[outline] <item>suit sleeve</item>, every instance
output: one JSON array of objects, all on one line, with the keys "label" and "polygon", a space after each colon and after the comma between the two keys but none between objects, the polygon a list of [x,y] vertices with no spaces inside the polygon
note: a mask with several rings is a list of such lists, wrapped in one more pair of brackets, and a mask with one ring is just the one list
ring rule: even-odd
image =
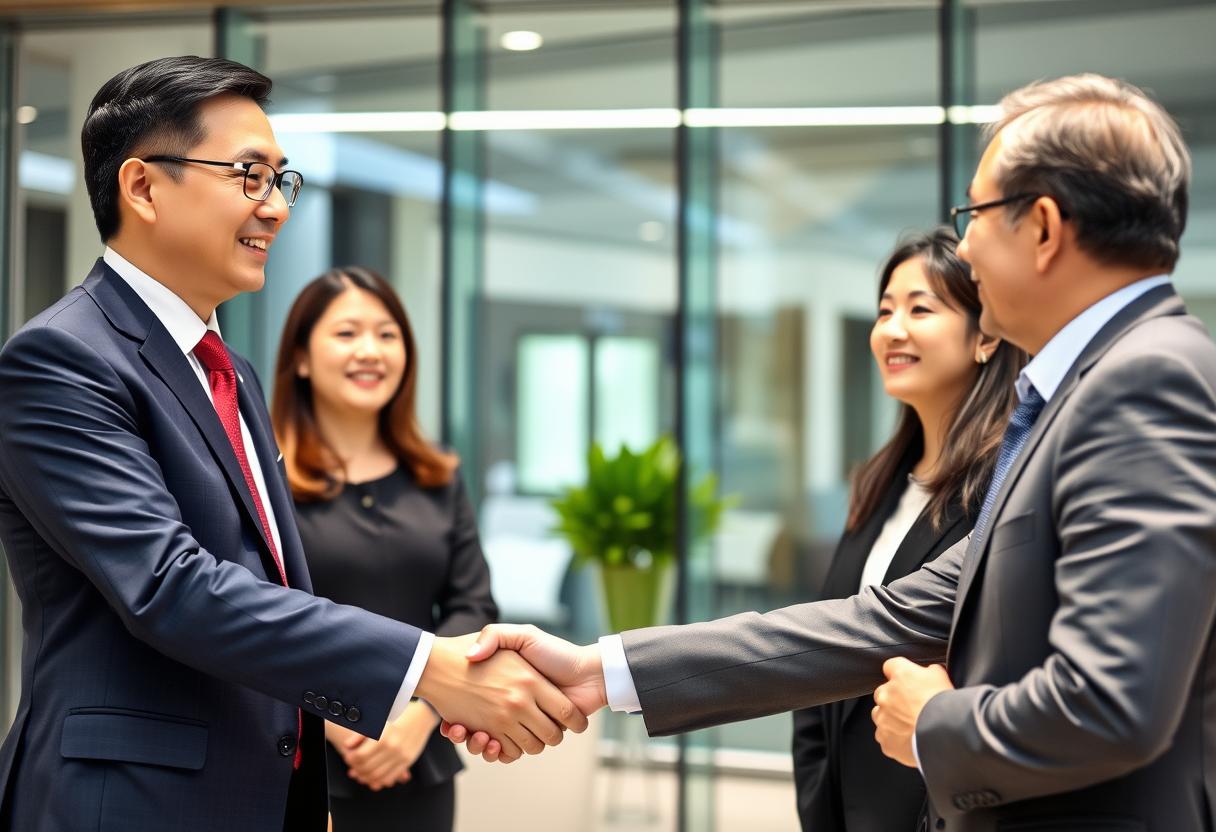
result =
[{"label": "suit sleeve", "polygon": [[751,612],[709,622],[635,630],[622,634],[627,659],[638,693],[648,731],[653,736],[677,733],[806,707],[869,693],[884,680],[880,667],[886,659],[901,655],[922,663],[944,662],[959,574],[969,538],[965,538],[922,569],[884,587],[870,587],[850,598],[797,605],[763,614]]},{"label": "suit sleeve", "polygon": [[82,340],[51,326],[22,331],[7,343],[0,360],[0,480],[5,491],[53,551],[85,575],[134,636],[162,653],[197,669],[299,706],[307,690],[337,691],[345,702],[358,703],[363,715],[356,728],[378,737],[418,642],[420,631],[401,623],[260,580],[250,570],[205,551],[182,521],[179,509],[142,434],[137,405],[113,368]]},{"label": "suit sleeve", "polygon": [[446,584],[438,602],[439,616],[437,623],[437,634],[443,636],[455,636],[477,631],[486,625],[497,620],[498,609],[491,595],[490,573],[480,542],[475,513],[461,478],[457,477],[452,485],[453,522],[449,538],[450,563]]},{"label": "suit sleeve", "polygon": [[1002,803],[1073,790],[1117,777],[1150,763],[1170,746],[1181,721],[1216,614],[1216,385],[1176,354],[1157,353],[1122,361],[1112,370],[1093,369],[1066,424],[1055,463],[1053,504],[1061,549],[1054,575],[1060,603],[1049,627],[1050,656],[1015,683],[1000,687],[976,686],[943,693],[930,700],[917,722],[917,742],[922,769],[935,806],[944,813],[954,812],[953,795],[991,789]]}]

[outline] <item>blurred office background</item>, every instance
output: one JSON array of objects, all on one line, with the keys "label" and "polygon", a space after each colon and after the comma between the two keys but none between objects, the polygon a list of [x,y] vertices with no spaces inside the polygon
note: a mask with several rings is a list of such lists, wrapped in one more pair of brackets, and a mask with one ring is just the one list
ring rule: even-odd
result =
[{"label": "blurred office background", "polygon": [[[181,53],[225,55],[250,64],[275,79],[271,120],[306,187],[273,251],[265,291],[222,309],[224,335],[268,375],[285,310],[302,284],[334,264],[361,263],[384,272],[406,301],[419,337],[420,413],[426,430],[462,453],[502,614],[587,642],[604,628],[591,575],[570,569],[570,551],[553,534],[548,498],[583,477],[588,443],[643,445],[665,431],[680,438],[692,477],[712,469],[740,500],[711,542],[683,552],[676,620],[694,620],[812,599],[843,523],[849,469],[884,441],[892,415],[867,352],[877,266],[902,230],[928,227],[961,201],[979,151],[979,127],[1004,92],[1038,78],[1089,70],[1123,77],[1152,91],[1178,119],[1195,157],[1191,216],[1175,281],[1194,312],[1216,328],[1216,7],[1210,0],[487,0],[215,4],[182,0],[0,2],[0,337],[80,282],[101,250],[81,176],[78,136],[86,106],[102,80],[141,60]],[[540,758],[503,769],[475,765],[459,780],[461,829],[795,830],[788,715],[777,716],[635,748],[621,719],[600,715],[593,731]],[[11,592],[5,610],[4,695],[11,711],[21,632]]]}]

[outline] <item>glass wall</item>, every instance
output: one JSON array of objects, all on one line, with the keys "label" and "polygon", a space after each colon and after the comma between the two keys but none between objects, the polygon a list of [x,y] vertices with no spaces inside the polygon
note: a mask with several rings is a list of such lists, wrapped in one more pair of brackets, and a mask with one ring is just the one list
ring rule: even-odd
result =
[{"label": "glass wall", "polygon": [[[719,106],[743,109],[753,124],[720,128],[717,158],[718,204],[719,450],[724,491],[741,495],[740,505],[726,516],[715,553],[716,615],[776,607],[814,597],[843,526],[849,470],[874,450],[889,429],[893,408],[882,392],[867,349],[878,265],[903,231],[931,226],[938,216],[939,127],[921,117],[939,102],[938,10],[935,3],[888,5],[756,4],[726,3],[720,14]],[[720,728],[722,748],[788,756],[790,728],[788,715]],[[762,108],[798,108],[786,125],[762,124]]]},{"label": "glass wall", "polygon": [[[12,251],[8,322],[17,326],[82,279],[101,250],[80,175],[79,122],[100,80],[138,61],[169,54],[224,54],[257,66],[276,81],[270,115],[280,142],[308,183],[269,261],[267,289],[223,309],[224,332],[268,377],[286,308],[304,283],[334,265],[362,263],[383,272],[403,296],[418,336],[420,417],[426,432],[460,451],[504,619],[530,622],[585,643],[605,628],[593,575],[574,569],[547,502],[564,486],[582,481],[589,444],[642,446],[664,432],[681,436],[696,471],[714,470],[737,503],[684,577],[684,618],[702,618],[814,599],[844,522],[849,471],[886,440],[894,414],[867,351],[878,266],[903,231],[933,226],[969,179],[981,141],[973,123],[942,124],[947,105],[987,105],[1029,80],[1085,70],[1117,75],[1152,90],[1179,120],[1196,161],[1190,219],[1176,280],[1192,311],[1216,326],[1216,87],[1216,10],[1209,0],[975,0],[827,3],[811,0],[636,0],[617,3],[405,0],[398,2],[278,4],[158,13],[25,17],[13,24],[18,69],[4,83],[14,125],[17,180],[0,252]],[[604,715],[593,732],[508,772],[475,765],[461,779],[460,828],[475,829],[549,805],[536,829],[787,831],[796,828],[789,758],[789,717],[781,715],[704,733],[681,746],[670,740],[636,743],[625,720]],[[12,686],[18,640],[10,608],[5,685]]]}]

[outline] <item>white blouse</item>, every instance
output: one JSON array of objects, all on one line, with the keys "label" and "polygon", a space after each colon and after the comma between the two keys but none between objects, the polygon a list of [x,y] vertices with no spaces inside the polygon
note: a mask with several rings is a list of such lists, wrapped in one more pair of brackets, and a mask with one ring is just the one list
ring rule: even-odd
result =
[{"label": "white blouse", "polygon": [[868,556],[861,575],[859,591],[870,585],[881,585],[896,553],[908,533],[930,500],[930,494],[919,481],[909,475],[907,487],[902,495],[896,508],[885,523]]}]

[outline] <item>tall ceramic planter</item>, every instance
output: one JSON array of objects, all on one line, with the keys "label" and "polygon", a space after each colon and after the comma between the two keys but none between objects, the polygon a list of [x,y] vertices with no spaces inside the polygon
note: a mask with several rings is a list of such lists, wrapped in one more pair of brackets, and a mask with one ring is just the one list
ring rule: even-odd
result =
[{"label": "tall ceramic planter", "polygon": [[672,595],[674,568],[670,560],[640,568],[628,564],[618,565],[597,564],[603,605],[611,631],[617,633],[627,630],[652,626],[667,621]]}]

